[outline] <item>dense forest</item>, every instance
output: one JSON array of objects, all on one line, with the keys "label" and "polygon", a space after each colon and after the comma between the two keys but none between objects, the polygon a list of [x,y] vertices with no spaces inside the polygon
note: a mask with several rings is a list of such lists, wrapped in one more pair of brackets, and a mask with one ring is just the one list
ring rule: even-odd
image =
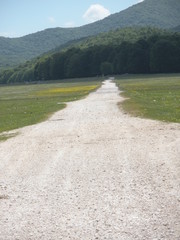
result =
[{"label": "dense forest", "polygon": [[84,77],[100,75],[132,73],[165,73],[180,72],[180,35],[172,36],[159,36],[155,35],[146,39],[144,38],[140,39],[133,43],[126,41],[116,45],[104,45],[92,46],[86,49],[76,48],[72,48],[63,53],[58,53],[51,56],[51,57],[38,62],[35,66],[34,71],[34,76],[36,80],[42,80],[57,79],[79,77]]},{"label": "dense forest", "polygon": [[180,32],[180,25],[176,26],[175,28],[171,29],[176,32]]},{"label": "dense forest", "polygon": [[180,24],[180,0],[144,0],[143,2],[139,3],[128,8],[118,13],[113,14],[104,19],[84,26],[73,28],[56,28],[48,29],[22,37],[18,38],[10,38],[0,37],[0,69],[8,68],[23,63],[27,60],[30,60],[56,47],[61,46],[70,41],[79,39],[84,37],[96,35],[103,32],[108,32],[112,30],[133,26],[151,26],[166,29],[174,28]]},{"label": "dense forest", "polygon": [[86,77],[102,75],[133,73],[171,73],[180,72],[180,34],[151,28],[127,28],[123,29],[101,34],[89,39],[85,39],[75,44],[71,47],[52,53],[47,54],[32,61],[13,69],[3,71],[0,75],[0,83],[28,82],[33,81],[55,80],[58,79],[82,77]]}]

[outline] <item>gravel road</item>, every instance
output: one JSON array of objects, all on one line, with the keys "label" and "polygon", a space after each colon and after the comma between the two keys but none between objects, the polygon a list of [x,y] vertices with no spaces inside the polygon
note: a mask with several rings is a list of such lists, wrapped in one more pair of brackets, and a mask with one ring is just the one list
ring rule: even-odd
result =
[{"label": "gravel road", "polygon": [[161,239],[172,240],[180,240],[180,234],[180,124],[171,124],[131,117],[118,108],[118,102],[123,100],[119,95],[118,89],[112,81],[106,80],[101,88],[84,99],[75,102],[69,103],[67,108],[54,114],[51,118],[42,123],[18,129],[19,134],[15,137],[0,143],[0,240],[60,240],[93,240],[97,239],[118,240],[157,240]]}]

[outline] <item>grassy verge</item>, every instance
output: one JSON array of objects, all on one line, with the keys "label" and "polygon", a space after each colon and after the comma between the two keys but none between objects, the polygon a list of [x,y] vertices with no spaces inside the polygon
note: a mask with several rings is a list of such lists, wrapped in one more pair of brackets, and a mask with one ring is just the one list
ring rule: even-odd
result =
[{"label": "grassy verge", "polygon": [[0,141],[4,141],[12,137],[14,137],[19,133],[3,133],[5,134],[0,134]]},{"label": "grassy verge", "polygon": [[[96,89],[101,85],[101,81],[96,79],[77,79],[73,82],[72,80],[64,82],[49,83],[39,84],[4,86],[0,86],[0,133],[11,130],[19,128],[25,126],[34,124],[42,121],[46,119],[53,113],[58,110],[62,109],[66,106],[66,102],[77,100],[85,96],[92,91]],[[0,140],[5,140],[8,136],[0,134]]]},{"label": "grassy verge", "polygon": [[127,98],[121,105],[124,110],[135,116],[154,119],[169,122],[173,122],[180,123],[180,74],[164,74],[160,75],[125,75],[117,78],[116,82],[119,87],[123,92],[123,95]]}]

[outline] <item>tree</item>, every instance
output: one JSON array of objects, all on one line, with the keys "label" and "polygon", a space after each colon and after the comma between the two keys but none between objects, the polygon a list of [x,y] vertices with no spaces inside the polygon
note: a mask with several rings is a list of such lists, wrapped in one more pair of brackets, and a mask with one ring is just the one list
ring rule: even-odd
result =
[{"label": "tree", "polygon": [[48,59],[43,59],[36,64],[35,66],[34,75],[36,80],[46,80],[50,79],[50,58],[46,58]]},{"label": "tree", "polygon": [[149,48],[147,42],[144,40],[139,40],[139,41],[132,45],[129,53],[128,66],[128,72],[133,73],[148,73],[149,71]]},{"label": "tree", "polygon": [[121,74],[126,73],[128,72],[128,68],[129,54],[131,44],[127,42],[123,42],[118,48],[116,54],[116,63],[115,65],[116,69],[116,73]]},{"label": "tree", "polygon": [[54,54],[51,59],[50,64],[50,78],[53,79],[61,79],[65,77],[64,68],[65,60],[66,62],[65,54],[59,53],[55,54]]},{"label": "tree", "polygon": [[105,76],[113,73],[113,65],[109,62],[102,62],[100,68],[102,74],[105,75]]},{"label": "tree", "polygon": [[179,69],[175,69],[177,68],[177,64],[179,57],[179,50],[175,44],[171,41],[167,39],[161,39],[155,43],[151,50],[150,66],[152,72],[163,73],[175,72]]}]

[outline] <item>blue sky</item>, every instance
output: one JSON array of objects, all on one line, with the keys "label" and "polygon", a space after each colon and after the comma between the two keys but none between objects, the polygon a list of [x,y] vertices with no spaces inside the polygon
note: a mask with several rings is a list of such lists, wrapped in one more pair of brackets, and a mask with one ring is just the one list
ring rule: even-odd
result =
[{"label": "blue sky", "polygon": [[104,18],[110,14],[118,12],[142,1],[142,0],[79,0],[0,0],[0,36],[11,37],[17,37],[22,36],[49,28],[60,27],[76,27]]}]

